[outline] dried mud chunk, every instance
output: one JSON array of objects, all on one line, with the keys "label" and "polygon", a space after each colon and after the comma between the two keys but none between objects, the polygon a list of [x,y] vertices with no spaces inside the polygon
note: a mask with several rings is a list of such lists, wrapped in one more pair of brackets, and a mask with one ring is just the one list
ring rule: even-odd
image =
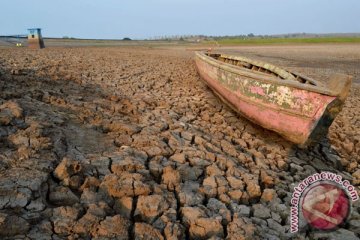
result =
[{"label": "dried mud chunk", "polygon": [[182,131],[184,132],[181,132],[181,137],[185,139],[185,140],[192,141],[194,137],[194,135],[190,132],[186,131]]},{"label": "dried mud chunk", "polygon": [[155,220],[155,222],[151,225],[158,229],[162,231],[162,233],[168,223],[172,222],[176,222],[177,217],[177,213],[175,209],[174,208],[170,208],[164,212],[160,217]]},{"label": "dried mud chunk", "polygon": [[111,196],[120,198],[126,196],[134,196],[134,191],[133,184],[134,180],[132,174],[125,174],[120,177],[116,175],[112,174],[108,175],[106,175],[104,179],[100,185],[100,189],[104,190]]},{"label": "dried mud chunk", "polygon": [[271,214],[270,209],[261,204],[254,204],[252,207],[254,217],[264,219],[270,218],[271,216]]},{"label": "dried mud chunk", "polygon": [[238,155],[237,151],[233,145],[227,141],[223,140],[221,140],[221,147],[223,151],[224,152],[231,156],[236,157]]},{"label": "dried mud chunk", "polygon": [[53,223],[54,227],[54,232],[62,236],[66,236],[70,234],[73,226],[80,213],[79,209],[74,207],[70,207],[68,206],[66,207],[59,207],[54,209],[53,211],[53,215],[51,219]]},{"label": "dried mud chunk", "polygon": [[98,175],[103,175],[103,176],[111,173],[109,169],[110,159],[109,157],[98,157],[100,158],[96,158],[90,159],[91,166],[92,165],[97,171]]},{"label": "dried mud chunk", "polygon": [[248,194],[250,199],[255,199],[261,196],[261,189],[257,182],[253,181],[248,181],[247,184],[246,190]]},{"label": "dried mud chunk", "polygon": [[232,189],[238,189],[243,190],[244,188],[244,184],[242,180],[232,176],[230,176],[226,177],[226,178],[229,184]]},{"label": "dried mud chunk", "polygon": [[155,145],[151,147],[145,147],[143,148],[147,153],[150,157],[163,155],[167,155],[171,154],[170,150],[165,146],[157,146]]},{"label": "dried mud chunk", "polygon": [[180,173],[171,166],[168,166],[163,169],[162,182],[163,183],[167,186],[168,190],[174,190],[179,184],[181,180]]},{"label": "dried mud chunk", "polygon": [[287,170],[288,166],[288,165],[285,161],[281,160],[277,160],[276,162],[279,169],[282,170]]},{"label": "dried mud chunk", "polygon": [[121,176],[119,176],[112,174],[105,176],[104,180],[100,185],[100,189],[106,192],[111,196],[121,198],[126,196],[130,196],[130,197],[142,195],[147,195],[151,192],[151,188],[148,184],[143,182],[144,180],[143,176],[139,174],[135,173],[128,173],[124,172]]},{"label": "dried mud chunk", "polygon": [[184,139],[181,138],[178,133],[174,132],[171,132],[169,135],[168,144],[172,150],[181,149],[185,144],[185,143]]},{"label": "dried mud chunk", "polygon": [[180,190],[178,194],[179,196],[180,204],[183,206],[193,206],[202,204],[205,198],[203,194],[199,192],[200,186],[201,185],[197,182],[187,181],[186,182],[180,185]]},{"label": "dried mud chunk", "polygon": [[257,239],[256,235],[256,227],[252,223],[241,218],[234,218],[234,220],[227,226],[227,230],[228,234],[227,239],[232,240],[242,240],[253,239]]},{"label": "dried mud chunk", "polygon": [[206,167],[206,175],[208,176],[223,175],[224,175],[224,171],[220,170],[217,166],[216,164],[212,164],[212,165]]},{"label": "dried mud chunk", "polygon": [[231,200],[233,200],[235,202],[239,202],[243,194],[244,193],[240,190],[232,190],[228,192],[228,194]]},{"label": "dried mud chunk", "polygon": [[164,238],[159,230],[156,229],[150,225],[145,223],[137,223],[139,222],[135,223],[135,230],[134,228],[135,234],[135,240],[164,240]]},{"label": "dried mud chunk", "polygon": [[203,169],[202,167],[196,166],[192,167],[187,164],[186,164],[179,166],[177,169],[179,172],[183,181],[195,181],[202,175],[204,170]]},{"label": "dried mud chunk", "polygon": [[26,209],[32,212],[38,212],[44,210],[46,207],[42,200],[42,198],[37,198],[39,199],[32,200],[26,207]]},{"label": "dried mud chunk", "polygon": [[104,128],[105,132],[119,132],[124,133],[128,135],[132,135],[141,131],[141,129],[140,127],[130,123],[124,123],[117,121],[116,122],[112,122],[104,125]]},{"label": "dried mud chunk", "polygon": [[194,143],[198,145],[202,145],[206,143],[206,140],[200,136],[195,136],[194,139]]},{"label": "dried mud chunk", "polygon": [[41,186],[48,178],[48,174],[44,172],[36,170],[31,170],[20,168],[12,168],[12,169],[8,171],[0,178],[1,180],[10,181],[11,181],[18,184],[17,185],[21,187],[25,187],[31,189],[31,191],[35,192],[39,190]]},{"label": "dried mud chunk", "polygon": [[99,202],[95,204],[89,204],[88,206],[87,213],[103,218],[108,215],[112,215],[113,213],[113,211],[106,202],[102,201]]},{"label": "dried mud chunk", "polygon": [[271,218],[266,220],[267,222],[267,224],[269,228],[274,230],[278,233],[282,234],[285,233],[286,229],[286,228],[277,222],[273,219],[272,220]]},{"label": "dried mud chunk", "polygon": [[71,177],[66,184],[67,185],[72,189],[74,190],[78,190],[81,186],[83,182],[83,176],[79,175],[75,175]]},{"label": "dried mud chunk", "polygon": [[235,203],[231,203],[230,206],[231,211],[234,213],[234,219],[236,215],[236,217],[249,217],[250,215],[251,210],[249,206],[245,205],[239,205]]},{"label": "dried mud chunk", "polygon": [[189,161],[192,166],[205,167],[210,165],[211,163],[208,161],[204,159],[197,157],[189,157]]},{"label": "dried mud chunk", "polygon": [[359,184],[360,182],[360,169],[359,169],[355,171],[352,175],[354,179],[353,182],[353,184]]},{"label": "dried mud chunk", "polygon": [[228,224],[231,220],[231,214],[230,210],[228,210],[225,204],[214,198],[210,198],[207,205],[207,215],[212,218],[217,218],[218,220],[220,216],[222,223],[223,224]]},{"label": "dried mud chunk", "polygon": [[155,156],[157,157],[152,158],[149,163],[149,170],[152,175],[157,179],[160,179],[162,173],[163,167],[163,166],[167,160],[165,157],[159,156]]},{"label": "dried mud chunk", "polygon": [[61,186],[59,186],[57,187],[49,193],[49,201],[54,204],[60,206],[70,206],[74,204],[79,202],[79,199],[69,188]]},{"label": "dried mud chunk", "polygon": [[22,207],[26,206],[29,202],[32,196],[38,197],[42,184],[46,181],[48,177],[46,173],[35,170],[29,170],[21,168],[13,168],[9,170],[7,170],[4,174],[0,174],[0,209],[7,208],[11,208]]},{"label": "dried mud chunk", "polygon": [[148,196],[140,196],[138,199],[136,209],[134,214],[136,218],[149,223],[152,223],[166,211],[170,207],[169,205],[163,196],[159,195],[150,195]]},{"label": "dried mud chunk", "polygon": [[212,197],[226,193],[228,190],[228,184],[225,178],[222,176],[216,175],[218,176],[213,176],[205,178],[203,182],[203,190],[206,195],[211,198]]},{"label": "dried mud chunk", "polygon": [[106,217],[100,224],[94,236],[100,238],[113,238],[118,239],[125,240],[129,239],[128,233],[128,229],[130,225],[130,221],[124,218],[119,215],[116,215],[112,217]]},{"label": "dried mud chunk", "polygon": [[221,222],[219,219],[201,218],[197,218],[194,223],[191,224],[189,230],[190,238],[195,239],[208,239],[212,237],[218,237],[223,238],[224,236],[223,225],[222,227]]},{"label": "dried mud chunk", "polygon": [[260,177],[261,175],[261,179],[262,185],[263,183],[265,187],[270,188],[274,186],[274,179],[270,176],[264,171],[261,171]]},{"label": "dried mud chunk", "polygon": [[188,227],[193,223],[194,223],[196,219],[205,217],[207,216],[204,210],[198,207],[182,207],[181,209],[181,213],[182,219],[184,224]]},{"label": "dried mud chunk", "polygon": [[65,180],[69,180],[72,175],[79,173],[82,169],[82,167],[78,161],[75,161],[65,157],[61,162],[56,168],[54,172],[54,176],[58,179],[63,181]]},{"label": "dried mud chunk", "polygon": [[20,133],[15,133],[17,134],[12,134],[8,139],[14,144],[17,146],[22,146],[29,147],[30,145],[30,141],[29,137],[25,136],[24,136]]},{"label": "dried mud chunk", "polygon": [[15,118],[21,118],[23,115],[23,110],[19,105],[18,103],[11,101],[9,101],[1,105],[0,106],[0,125],[7,125]]},{"label": "dried mud chunk", "polygon": [[111,214],[111,210],[109,208],[104,202],[101,202],[97,204],[89,204],[88,207],[86,214],[81,217],[75,224],[72,231],[84,237],[89,237],[89,235],[94,234],[98,228],[98,226],[101,220],[103,220],[106,215]]},{"label": "dried mud chunk", "polygon": [[50,150],[52,146],[52,142],[50,138],[46,137],[31,137],[31,135],[29,140],[30,146],[33,150],[38,151],[43,149],[44,150]]},{"label": "dried mud chunk", "polygon": [[25,235],[31,239],[48,240],[52,240],[52,235],[54,234],[52,229],[52,225],[50,221],[46,220],[45,220],[32,227],[30,231]]},{"label": "dried mud chunk", "polygon": [[120,175],[123,172],[129,172],[127,173],[137,172],[141,170],[145,169],[145,163],[148,157],[146,153],[130,147],[126,146],[121,146],[120,151],[108,156],[111,160],[112,162],[111,166],[111,170],[116,174]]},{"label": "dried mud chunk", "polygon": [[147,195],[149,195],[151,192],[151,186],[148,184],[144,183],[140,180],[134,178],[134,185],[133,183],[134,189],[134,196]]},{"label": "dried mud chunk", "polygon": [[123,197],[119,199],[115,199],[114,208],[115,211],[121,215],[126,217],[129,218],[131,217],[131,213],[133,204],[133,198],[131,197]]},{"label": "dried mud chunk", "polygon": [[186,155],[183,153],[177,153],[173,155],[169,158],[169,160],[179,163],[184,164],[186,161]]},{"label": "dried mud chunk", "polygon": [[133,137],[134,140],[133,144],[138,147],[142,150],[146,152],[149,157],[160,156],[167,156],[173,154],[173,152],[168,146],[166,142],[165,143],[163,139],[153,136],[150,135],[136,134]]},{"label": "dried mud chunk", "polygon": [[80,235],[81,236],[86,237],[88,237],[92,234],[90,233],[94,233],[98,227],[99,223],[102,219],[101,217],[94,215],[88,212],[77,221],[73,227],[73,232]]},{"label": "dried mud chunk", "polygon": [[238,161],[234,158],[230,157],[225,157],[224,155],[218,154],[217,157],[216,162],[218,166],[221,170],[226,171],[227,169],[236,168],[237,166],[236,162]]},{"label": "dried mud chunk", "polygon": [[145,160],[126,157],[126,158],[119,160],[116,158],[111,158],[113,162],[111,166],[111,169],[114,174],[120,175],[124,172],[131,173],[140,171],[146,169],[145,164]]},{"label": "dried mud chunk", "polygon": [[129,135],[125,134],[121,134],[117,136],[115,140],[114,138],[114,144],[116,147],[120,147],[124,145],[131,145],[132,143],[132,137]]},{"label": "dried mud chunk", "polygon": [[234,142],[240,146],[240,147],[244,149],[248,148],[248,145],[245,140],[239,138],[236,138],[235,140],[234,138]]},{"label": "dried mud chunk", "polygon": [[207,196],[212,197],[216,197],[217,193],[217,183],[215,177],[216,176],[212,176],[204,179],[203,184],[204,192]]},{"label": "dried mud chunk", "polygon": [[270,202],[277,197],[276,191],[273,189],[264,189],[264,190],[261,197],[261,201],[266,202]]},{"label": "dried mud chunk", "polygon": [[13,208],[24,207],[27,205],[31,198],[32,193],[29,189],[25,188],[18,188],[17,189],[15,185],[7,185],[5,186],[1,186],[0,189],[1,196],[0,197],[0,209],[7,208]]},{"label": "dried mud chunk", "polygon": [[100,184],[100,180],[98,178],[94,177],[86,177],[84,182],[80,188],[81,191],[82,189],[82,191],[87,188],[92,189],[90,190],[96,191]]},{"label": "dried mud chunk", "polygon": [[10,124],[14,117],[13,116],[10,111],[11,110],[6,109],[1,111],[0,112],[0,125],[5,125],[5,126]]},{"label": "dried mud chunk", "polygon": [[177,223],[176,223],[168,222],[164,230],[164,234],[166,239],[169,240],[173,240],[184,239],[185,237],[185,230],[184,228],[181,224]]},{"label": "dried mud chunk", "polygon": [[347,139],[346,138],[345,142],[342,142],[342,145],[345,150],[348,154],[351,154],[353,152],[354,148],[354,143]]},{"label": "dried mud chunk", "polygon": [[80,202],[85,205],[93,204],[97,203],[101,201],[103,197],[100,193],[97,192],[92,190],[92,189],[87,188],[85,189],[84,189],[81,195]]},{"label": "dried mud chunk", "polygon": [[29,223],[25,220],[24,219],[17,216],[5,214],[6,213],[0,213],[0,236],[5,237],[9,237],[13,236],[27,233],[30,227]]}]

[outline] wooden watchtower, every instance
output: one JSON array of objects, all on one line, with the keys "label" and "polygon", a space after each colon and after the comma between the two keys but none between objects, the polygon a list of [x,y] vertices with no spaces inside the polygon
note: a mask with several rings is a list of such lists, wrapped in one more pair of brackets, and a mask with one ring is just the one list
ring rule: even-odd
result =
[{"label": "wooden watchtower", "polygon": [[32,28],[27,30],[29,31],[28,38],[28,47],[32,49],[38,49],[45,48],[44,42],[41,33],[41,29],[39,28]]}]

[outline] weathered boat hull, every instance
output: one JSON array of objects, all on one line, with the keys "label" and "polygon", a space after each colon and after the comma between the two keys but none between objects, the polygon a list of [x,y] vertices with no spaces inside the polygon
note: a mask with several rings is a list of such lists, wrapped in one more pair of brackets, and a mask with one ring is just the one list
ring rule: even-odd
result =
[{"label": "weathered boat hull", "polygon": [[[341,109],[345,95],[342,100],[338,97],[299,88],[297,85],[285,84],[259,73],[259,75],[255,74],[250,71],[240,70],[225,63],[220,63],[211,59],[207,59],[206,55],[202,53],[196,53],[195,59],[199,74],[205,80],[208,85],[221,99],[236,111],[253,122],[278,133],[287,139],[301,146],[305,146],[312,142],[317,140],[327,134],[328,129],[337,114]],[[349,84],[345,84],[345,88],[350,88]],[[348,89],[343,89],[343,91],[348,91]],[[339,79],[340,82],[345,79]]]}]

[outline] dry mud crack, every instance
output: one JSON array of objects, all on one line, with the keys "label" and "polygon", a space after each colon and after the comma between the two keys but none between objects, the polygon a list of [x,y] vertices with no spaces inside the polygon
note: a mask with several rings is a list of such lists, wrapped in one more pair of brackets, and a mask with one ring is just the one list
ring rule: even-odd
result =
[{"label": "dry mud crack", "polygon": [[221,103],[200,79],[196,72],[191,53],[180,49],[158,50],[139,48],[55,48],[37,51],[2,49],[0,57],[0,238],[5,239],[266,239],[322,239],[329,236],[335,239],[357,239],[360,235],[359,202],[355,203],[350,221],[336,231],[327,234],[311,231],[305,225],[301,225],[301,233],[293,234],[289,231],[290,199],[294,185],[313,173],[326,170],[340,174],[358,188],[360,181],[360,143],[359,86],[354,86],[343,110],[330,129],[329,135],[316,146],[305,150],[296,148],[275,134],[249,122]]}]

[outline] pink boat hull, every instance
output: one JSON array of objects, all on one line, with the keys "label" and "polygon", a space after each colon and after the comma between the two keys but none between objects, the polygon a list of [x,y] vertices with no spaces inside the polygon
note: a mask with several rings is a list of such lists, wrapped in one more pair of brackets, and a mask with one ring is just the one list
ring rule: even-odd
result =
[{"label": "pink boat hull", "polygon": [[229,105],[236,111],[258,125],[276,132],[285,138],[301,146],[305,146],[311,142],[325,135],[335,116],[334,112],[340,111],[338,106],[343,104],[334,96],[330,96],[319,93],[293,87],[276,84],[257,79],[252,76],[247,75],[247,73],[241,74],[228,71],[220,66],[212,64],[197,56],[195,60],[198,71],[200,75],[208,85],[223,101]]}]

